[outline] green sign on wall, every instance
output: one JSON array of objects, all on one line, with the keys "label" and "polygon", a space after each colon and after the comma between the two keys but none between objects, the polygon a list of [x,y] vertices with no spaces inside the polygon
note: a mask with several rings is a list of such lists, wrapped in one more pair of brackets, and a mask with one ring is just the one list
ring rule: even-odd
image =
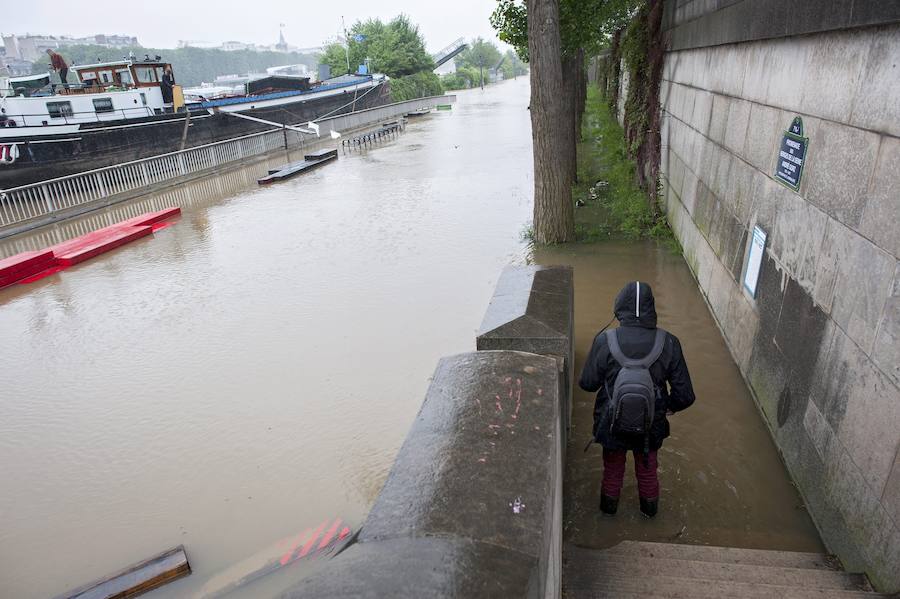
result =
[{"label": "green sign on wall", "polygon": [[803,136],[803,127],[802,118],[798,116],[793,119],[790,129],[784,132],[781,143],[775,175],[775,179],[781,182],[795,191],[799,191],[803,169],[806,157],[809,139]]}]

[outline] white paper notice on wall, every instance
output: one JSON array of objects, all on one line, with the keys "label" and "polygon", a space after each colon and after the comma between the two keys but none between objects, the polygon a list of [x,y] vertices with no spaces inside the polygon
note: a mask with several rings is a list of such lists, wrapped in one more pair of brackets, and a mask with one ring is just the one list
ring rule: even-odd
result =
[{"label": "white paper notice on wall", "polygon": [[747,258],[747,265],[743,283],[746,290],[755,298],[764,249],[766,244],[767,235],[765,231],[758,226],[754,226],[753,232],[749,247]]}]

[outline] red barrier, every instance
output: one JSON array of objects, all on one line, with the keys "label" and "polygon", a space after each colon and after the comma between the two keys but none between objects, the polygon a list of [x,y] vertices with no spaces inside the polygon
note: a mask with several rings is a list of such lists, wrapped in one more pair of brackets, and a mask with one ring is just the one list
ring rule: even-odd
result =
[{"label": "red barrier", "polygon": [[74,265],[116,248],[127,243],[148,235],[152,234],[152,227],[147,226],[129,227],[109,232],[101,238],[57,257],[59,265],[66,267]]},{"label": "red barrier", "polygon": [[172,224],[164,221],[180,214],[182,209],[175,207],[141,215],[38,251],[24,252],[0,261],[0,288],[17,282],[24,283],[32,282],[140,238]]},{"label": "red barrier", "polygon": [[173,217],[181,214],[181,209],[177,207],[173,207],[159,211],[147,213],[136,217],[131,218],[121,222],[113,226],[131,226],[150,225]]},{"label": "red barrier", "polygon": [[30,276],[36,273],[51,267],[54,263],[55,258],[52,251],[45,249],[45,250],[26,252],[1,260],[0,261],[0,287]]}]

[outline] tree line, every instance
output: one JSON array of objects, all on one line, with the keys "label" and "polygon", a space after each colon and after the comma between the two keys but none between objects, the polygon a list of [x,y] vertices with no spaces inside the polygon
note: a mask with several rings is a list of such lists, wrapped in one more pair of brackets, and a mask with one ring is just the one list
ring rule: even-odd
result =
[{"label": "tree line", "polygon": [[464,51],[455,57],[456,72],[443,75],[441,81],[445,89],[463,89],[477,87],[488,81],[492,69],[501,72],[504,79],[511,79],[517,76],[526,74],[528,70],[525,64],[512,49],[502,53],[493,42],[478,37],[473,40]]},{"label": "tree line", "polygon": [[322,64],[326,64],[330,67],[332,75],[357,72],[360,65],[366,65],[369,72],[383,73],[391,78],[391,95],[395,102],[419,97],[442,94],[443,90],[440,79],[432,72],[436,65],[426,50],[424,40],[418,29],[406,16],[402,14],[386,23],[377,18],[356,22],[348,32],[346,45],[336,42],[327,45],[321,59]]},{"label": "tree line", "polygon": [[[230,51],[190,47],[174,49],[147,48],[138,46],[127,48],[110,48],[94,45],[74,45],[58,50],[70,65],[81,65],[122,59],[128,56],[130,50],[138,58],[142,58],[146,54],[152,58],[157,55],[173,65],[176,81],[183,86],[197,86],[204,82],[213,82],[218,75],[245,74],[253,72],[264,72],[267,67],[295,64],[304,64],[314,73],[318,63],[318,55],[293,52],[286,53],[267,51],[240,50]],[[48,71],[48,57],[44,56],[33,63],[32,73],[40,73]]]},{"label": "tree line", "polygon": [[522,59],[528,61],[531,68],[531,96],[530,113],[532,124],[534,172],[534,238],[539,243],[560,243],[574,240],[575,232],[572,187],[577,178],[576,144],[580,134],[587,90],[586,71],[586,58],[609,46],[612,37],[647,0],[498,0],[498,5],[491,17],[491,24],[498,32],[499,38],[513,46]]}]

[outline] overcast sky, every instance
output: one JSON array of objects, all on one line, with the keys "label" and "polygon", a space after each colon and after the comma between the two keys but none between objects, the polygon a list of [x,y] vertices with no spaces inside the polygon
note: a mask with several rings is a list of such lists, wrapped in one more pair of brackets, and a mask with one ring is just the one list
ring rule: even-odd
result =
[{"label": "overcast sky", "polygon": [[284,33],[288,44],[304,47],[318,46],[339,32],[343,14],[349,27],[354,21],[374,17],[388,20],[402,12],[419,25],[429,51],[437,51],[459,37],[469,38],[479,36],[497,41],[487,19],[496,4],[496,0],[453,0],[446,2],[431,0],[342,0],[338,1],[284,0],[259,0],[237,3],[196,2],[191,0],[154,0],[150,2],[133,2],[126,0],[92,0],[85,2],[38,0],[17,0],[13,9],[5,11],[0,26],[1,33],[87,36],[97,33],[135,35],[141,44],[148,47],[174,48],[180,39],[217,43],[228,40],[269,44],[278,41],[279,22],[285,24]]}]

